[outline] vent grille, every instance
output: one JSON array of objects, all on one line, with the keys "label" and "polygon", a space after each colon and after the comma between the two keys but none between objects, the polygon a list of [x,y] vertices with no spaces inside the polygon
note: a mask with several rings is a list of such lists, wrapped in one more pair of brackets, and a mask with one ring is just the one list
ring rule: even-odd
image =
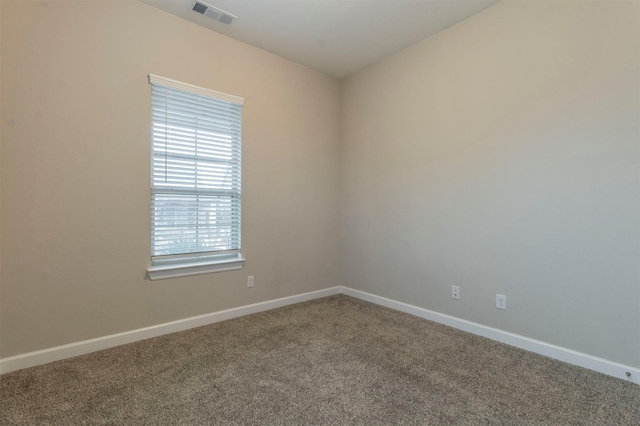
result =
[{"label": "vent grille", "polygon": [[193,10],[201,14],[204,14],[208,8],[207,7],[207,6],[201,3],[196,2],[194,6],[193,5]]},{"label": "vent grille", "polygon": [[192,10],[209,18],[222,23],[226,25],[230,24],[235,21],[237,17],[231,14],[209,5],[200,1],[196,1],[192,9]]},{"label": "vent grille", "polygon": [[232,23],[235,19],[236,18],[230,15],[224,14],[223,15],[219,17],[218,21],[222,23],[227,25]]},{"label": "vent grille", "polygon": [[222,14],[214,10],[209,8],[204,13],[204,15],[212,19],[217,20],[222,16],[224,16]]}]

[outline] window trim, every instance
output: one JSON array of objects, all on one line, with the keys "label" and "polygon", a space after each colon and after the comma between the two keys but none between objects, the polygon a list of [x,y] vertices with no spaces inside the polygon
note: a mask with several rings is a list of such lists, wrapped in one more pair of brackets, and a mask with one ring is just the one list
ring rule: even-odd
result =
[{"label": "window trim", "polygon": [[[146,270],[149,280],[156,280],[183,277],[218,272],[237,270],[243,268],[245,260],[242,256],[241,249],[224,252],[189,253],[169,257],[165,256],[151,256],[151,266]],[[237,104],[242,106],[244,102],[243,98],[166,78],[149,73],[149,85],[153,84],[213,98]]]},{"label": "window trim", "polygon": [[179,262],[174,259],[162,265],[161,263],[153,264],[147,269],[147,273],[151,281],[163,279],[176,278],[210,273],[237,270],[241,269],[244,265],[245,260],[240,253],[235,253],[233,257],[221,258],[215,258],[211,255],[207,260],[197,259],[200,257],[185,257],[183,261]]}]

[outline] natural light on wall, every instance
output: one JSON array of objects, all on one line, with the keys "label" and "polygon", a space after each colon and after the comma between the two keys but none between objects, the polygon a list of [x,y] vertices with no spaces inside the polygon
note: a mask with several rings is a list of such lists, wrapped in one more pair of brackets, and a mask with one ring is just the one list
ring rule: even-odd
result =
[{"label": "natural light on wall", "polygon": [[241,255],[241,118],[243,99],[233,96],[149,74],[152,104],[151,205],[151,267],[147,270],[151,280],[237,269],[242,268],[244,260]]}]

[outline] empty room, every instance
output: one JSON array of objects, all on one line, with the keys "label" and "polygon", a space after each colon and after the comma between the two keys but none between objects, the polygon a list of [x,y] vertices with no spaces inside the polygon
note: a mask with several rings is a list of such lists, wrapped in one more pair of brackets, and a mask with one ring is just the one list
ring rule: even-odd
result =
[{"label": "empty room", "polygon": [[449,0],[110,0],[52,1],[0,0],[0,425],[175,425],[370,424],[639,425],[640,419],[640,1]]}]

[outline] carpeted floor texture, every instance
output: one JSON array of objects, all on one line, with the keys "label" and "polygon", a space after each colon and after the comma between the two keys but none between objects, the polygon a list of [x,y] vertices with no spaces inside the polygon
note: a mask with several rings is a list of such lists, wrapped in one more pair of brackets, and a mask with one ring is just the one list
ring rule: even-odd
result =
[{"label": "carpeted floor texture", "polygon": [[0,376],[0,425],[15,425],[341,425],[640,425],[640,386],[557,361],[346,296],[338,295],[122,346]]}]

